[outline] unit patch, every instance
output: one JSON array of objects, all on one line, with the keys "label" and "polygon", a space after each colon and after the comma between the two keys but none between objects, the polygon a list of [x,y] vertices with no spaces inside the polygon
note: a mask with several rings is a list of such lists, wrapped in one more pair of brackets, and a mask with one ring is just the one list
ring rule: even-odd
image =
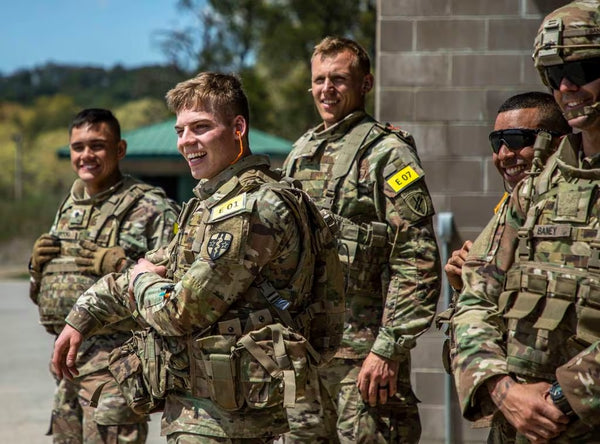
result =
[{"label": "unit patch", "polygon": [[406,167],[397,172],[390,177],[386,180],[389,186],[397,193],[421,177],[411,166],[406,166]]},{"label": "unit patch", "polygon": [[76,228],[85,227],[88,225],[89,215],[92,213],[89,211],[89,207],[75,206],[70,214],[69,223],[69,228]]},{"label": "unit patch", "polygon": [[428,215],[430,210],[429,208],[427,195],[424,191],[420,189],[415,189],[417,190],[410,191],[402,195],[408,207],[417,215],[421,217]]},{"label": "unit patch", "polygon": [[228,251],[232,243],[233,239],[233,235],[228,232],[219,232],[211,235],[211,236],[207,244],[207,251],[209,256],[212,260],[216,260]]}]

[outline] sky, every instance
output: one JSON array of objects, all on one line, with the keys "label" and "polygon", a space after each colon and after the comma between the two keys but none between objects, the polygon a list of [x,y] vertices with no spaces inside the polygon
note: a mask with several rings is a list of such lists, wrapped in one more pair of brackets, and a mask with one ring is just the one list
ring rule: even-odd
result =
[{"label": "sky", "polygon": [[7,75],[20,69],[37,67],[51,61],[60,64],[112,67],[117,64],[132,67],[155,63],[165,63],[166,59],[156,42],[157,31],[179,29],[191,20],[176,9],[177,0],[4,0],[0,9],[0,74]]}]

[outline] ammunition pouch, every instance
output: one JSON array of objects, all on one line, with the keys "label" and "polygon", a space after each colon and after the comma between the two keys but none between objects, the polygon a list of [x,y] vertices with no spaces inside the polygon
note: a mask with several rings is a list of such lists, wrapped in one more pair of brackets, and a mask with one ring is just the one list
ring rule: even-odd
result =
[{"label": "ammunition pouch", "polygon": [[555,376],[555,369],[566,362],[591,344],[600,339],[600,279],[588,271],[530,262],[508,272],[505,282],[505,291],[500,295],[499,308],[507,322],[508,331],[507,354],[509,371],[521,375],[544,378],[551,381]]},{"label": "ammunition pouch", "polygon": [[193,396],[208,395],[217,405],[226,410],[235,411],[245,406],[252,409],[262,409],[280,405],[284,407],[294,407],[297,398],[304,395],[311,358],[317,355],[305,338],[280,324],[272,324],[243,335],[238,339],[232,335],[220,335],[198,338],[191,343],[192,391]]},{"label": "ammunition pouch", "polygon": [[376,222],[357,224],[347,219],[338,216],[338,222],[339,230],[337,234],[338,238],[338,252],[341,262],[352,268],[357,258],[357,262],[369,262],[374,259],[376,263],[388,261],[389,251],[387,229],[387,225],[384,223]]},{"label": "ammunition pouch", "polygon": [[[133,411],[139,414],[146,414],[162,410],[167,391],[179,388],[184,389],[183,372],[187,366],[187,362],[180,357],[181,351],[175,353],[166,345],[166,339],[162,337],[152,329],[133,332],[133,337],[109,354],[109,362],[108,369],[118,383],[120,391]],[[98,399],[102,386],[99,386],[93,398]]]}]

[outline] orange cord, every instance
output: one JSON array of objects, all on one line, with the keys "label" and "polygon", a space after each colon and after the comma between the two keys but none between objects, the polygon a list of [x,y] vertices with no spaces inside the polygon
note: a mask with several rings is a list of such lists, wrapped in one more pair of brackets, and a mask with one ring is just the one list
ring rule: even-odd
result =
[{"label": "orange cord", "polygon": [[240,150],[236,158],[231,163],[231,165],[237,162],[241,157],[243,153],[243,147],[241,133],[240,131],[236,131],[237,136],[238,134],[239,140]]}]

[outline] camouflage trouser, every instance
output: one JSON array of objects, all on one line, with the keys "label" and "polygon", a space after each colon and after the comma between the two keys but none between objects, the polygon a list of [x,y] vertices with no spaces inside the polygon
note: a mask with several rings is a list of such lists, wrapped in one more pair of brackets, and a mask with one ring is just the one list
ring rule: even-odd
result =
[{"label": "camouflage trouser", "polygon": [[[108,371],[99,371],[76,379],[71,381],[64,379],[59,382],[55,395],[50,430],[48,434],[52,434],[54,443],[65,444],[141,444],[145,442],[148,433],[147,416],[141,416],[134,413],[127,405],[119,390],[115,380]],[[105,381],[108,381],[102,391],[97,408],[89,407],[89,401],[96,387]]]},{"label": "camouflage trouser", "polygon": [[[594,429],[578,420],[573,420],[569,425],[566,431],[550,442],[554,444],[600,444],[600,426]],[[506,420],[502,414],[496,414],[493,419],[491,428],[487,443],[490,444],[528,444],[530,441],[522,435],[516,432],[516,429]]]},{"label": "camouflage trouser", "polygon": [[206,436],[182,432],[174,433],[167,436],[167,444],[269,444],[273,442],[273,439],[250,438],[243,438],[235,439]]},{"label": "camouflage trouser", "polygon": [[[291,431],[284,435],[284,443],[310,443],[314,442],[343,443],[418,443],[421,432],[421,425],[416,404],[407,404],[396,397],[392,398],[384,405],[370,407],[363,402],[356,384],[362,361],[334,360],[333,363],[319,370],[319,382],[321,386],[319,390],[313,389],[314,398],[308,402],[299,404],[293,409],[288,409],[288,419]],[[333,433],[329,430],[337,430],[337,436]]]}]

